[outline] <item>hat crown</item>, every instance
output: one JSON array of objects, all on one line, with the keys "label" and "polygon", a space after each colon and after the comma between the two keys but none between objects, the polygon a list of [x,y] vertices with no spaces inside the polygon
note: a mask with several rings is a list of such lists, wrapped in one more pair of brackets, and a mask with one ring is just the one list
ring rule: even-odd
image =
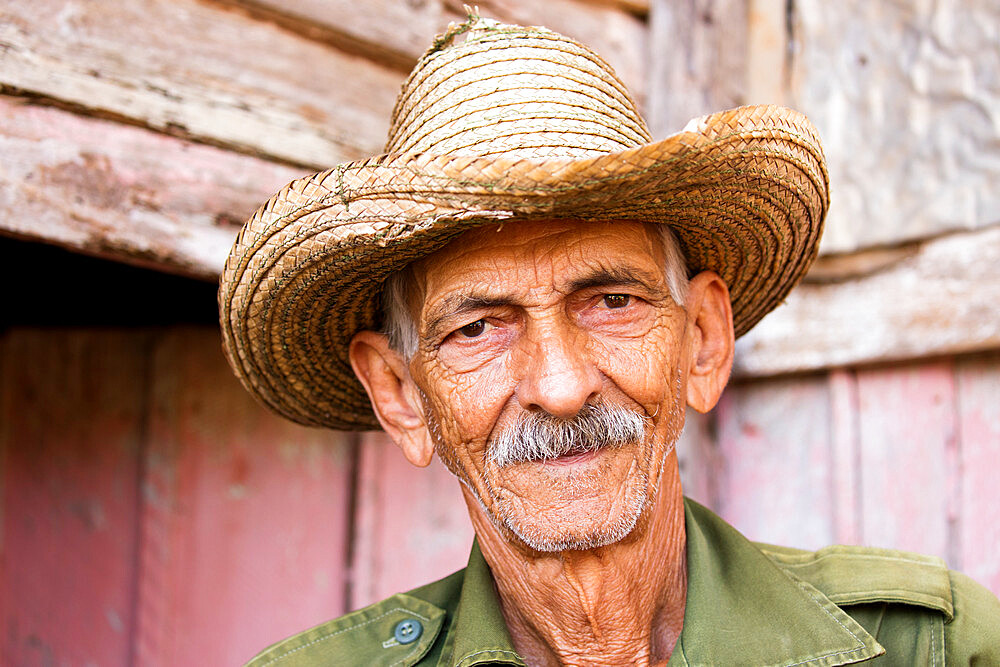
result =
[{"label": "hat crown", "polygon": [[386,153],[416,152],[468,156],[498,156],[532,158],[582,158],[625,150],[650,142],[649,132],[628,92],[609,65],[594,52],[575,41],[544,28],[507,25],[473,15],[465,23],[451,26],[423,56],[404,84],[393,113]]}]

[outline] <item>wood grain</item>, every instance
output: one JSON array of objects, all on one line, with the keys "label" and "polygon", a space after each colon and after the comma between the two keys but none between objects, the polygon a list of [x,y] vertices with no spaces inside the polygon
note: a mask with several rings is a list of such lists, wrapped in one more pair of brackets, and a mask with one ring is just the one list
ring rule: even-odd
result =
[{"label": "wood grain", "polygon": [[363,56],[371,60],[408,72],[431,43],[434,36],[444,30],[446,22],[441,0],[400,1],[396,0],[367,0],[360,2],[353,0],[215,0],[223,4],[231,4],[246,10],[256,17],[273,21],[305,36]]},{"label": "wood grain", "polygon": [[240,225],[271,194],[304,171],[110,121],[78,116],[58,109],[28,105],[11,98],[0,98],[0,149],[5,157],[0,168],[0,232],[60,245],[71,249],[215,281]]},{"label": "wood grain", "polygon": [[778,307],[737,343],[736,376],[759,376],[873,362],[891,361],[1000,348],[1000,226],[982,230],[945,236],[914,246],[888,264],[853,278],[845,276],[838,282],[805,283],[793,290],[783,305]]},{"label": "wood grain", "polygon": [[132,647],[139,467],[142,442],[148,335],[122,332],[11,330],[0,339],[3,373],[0,377],[0,503],[3,519],[0,546],[0,610],[4,631],[0,638],[0,662],[6,665],[129,665]]},{"label": "wood grain", "polygon": [[465,566],[472,543],[473,533],[457,479],[435,458],[429,468],[419,469],[411,465],[383,432],[373,432],[362,435],[357,484],[356,510],[352,574],[352,591],[351,608],[358,608],[386,597],[433,581]]},{"label": "wood grain", "polygon": [[831,509],[834,532],[833,542],[846,544],[859,544],[862,540],[862,515],[860,477],[859,406],[857,380],[854,373],[844,368],[830,371],[829,384],[831,408],[830,433],[831,454],[830,471],[832,482]]},{"label": "wood grain", "polygon": [[1000,596],[1000,503],[998,499],[997,467],[1000,462],[1000,354],[995,353],[958,360],[955,368],[958,411],[959,453],[961,473],[960,502],[957,515],[959,552],[957,566]]},{"label": "wood grain", "polygon": [[862,541],[869,545],[890,547],[940,556],[955,566],[957,557],[951,526],[955,505],[954,491],[958,486],[957,434],[954,379],[949,361],[904,367],[866,370],[857,372],[859,411],[859,451],[858,478],[862,512]]},{"label": "wood grain", "polygon": [[351,438],[344,434],[303,428],[275,417],[254,402],[234,378],[222,356],[217,330],[209,329],[170,330],[155,347],[150,436],[143,481],[136,650],[137,662],[144,665],[239,665],[270,643],[342,613],[345,607],[351,474]]},{"label": "wood grain", "polygon": [[789,102],[815,122],[826,148],[833,196],[821,251],[839,253],[933,237],[944,233],[985,227],[1000,222],[1000,162],[996,158],[1000,127],[986,110],[1000,108],[1000,59],[997,55],[995,26],[1000,22],[1000,5],[994,0],[942,0],[932,3],[911,2],[881,3],[864,0],[844,0],[840,2],[795,2],[790,20],[795,51],[791,60]]},{"label": "wood grain", "polygon": [[806,548],[817,548],[833,541],[830,428],[831,416],[829,387],[825,375],[763,381],[728,387],[716,409],[717,441],[721,463],[715,473],[718,477],[718,512],[751,539]]},{"label": "wood grain", "polygon": [[391,108],[405,74],[356,57],[221,6],[194,0],[149,0],[140,3],[117,0],[97,3],[62,0],[38,0],[30,3],[4,2],[4,20],[0,22],[0,66],[2,85],[98,113],[108,114],[160,130],[316,168],[377,154],[383,149]]},{"label": "wood grain", "polygon": [[688,409],[685,419],[685,425],[676,445],[683,493],[706,506],[714,508],[719,506],[719,481],[717,472],[724,465],[714,434],[716,414],[712,413],[705,415]]},{"label": "wood grain", "polygon": [[[363,2],[343,0],[214,0],[220,3],[240,7],[256,17],[273,21],[304,36],[408,72],[431,43],[434,36],[444,31],[449,21],[460,20],[464,17],[464,3],[457,0],[421,0],[402,2],[391,0],[367,0]],[[620,31],[627,25],[638,26],[649,8],[648,0],[564,0],[554,3],[540,3],[527,0],[487,0],[477,5],[484,16],[512,21],[517,17],[524,24],[540,24],[569,34],[586,35],[612,52],[609,57],[623,64],[626,70],[642,59],[640,44],[612,40],[610,34],[594,29],[603,21]]]},{"label": "wood grain", "polygon": [[741,0],[651,0],[649,18],[649,64],[648,121],[654,137],[662,137],[680,131],[691,118],[744,104],[746,98],[747,78],[748,3]]}]

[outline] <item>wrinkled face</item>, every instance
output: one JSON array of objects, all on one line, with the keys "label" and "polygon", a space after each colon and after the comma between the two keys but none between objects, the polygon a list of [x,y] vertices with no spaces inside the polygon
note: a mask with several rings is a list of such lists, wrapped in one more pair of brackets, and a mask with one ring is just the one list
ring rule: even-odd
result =
[{"label": "wrinkled face", "polygon": [[[449,469],[469,487],[498,528],[533,548],[546,551],[600,546],[619,540],[631,531],[654,497],[665,457],[672,448],[683,422],[685,311],[670,298],[665,278],[662,242],[656,231],[640,223],[539,222],[493,227],[472,232],[414,265],[420,344],[409,371],[424,397],[425,409],[437,452]],[[598,403],[641,416],[638,438],[584,453],[573,452],[548,460],[498,461],[488,454],[518,422],[533,414],[555,424],[574,418]]]}]

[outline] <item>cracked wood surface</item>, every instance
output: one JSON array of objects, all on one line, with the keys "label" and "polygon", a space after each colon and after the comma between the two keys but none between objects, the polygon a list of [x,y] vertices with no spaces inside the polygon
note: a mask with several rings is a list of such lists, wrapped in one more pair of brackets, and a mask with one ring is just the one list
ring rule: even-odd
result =
[{"label": "cracked wood surface", "polygon": [[0,81],[4,86],[80,108],[87,113],[108,114],[159,130],[318,169],[381,152],[394,100],[404,75],[398,71],[300,37],[269,22],[257,21],[243,13],[195,0],[83,3],[70,0],[39,0],[30,3],[6,2],[0,28]]},{"label": "cracked wood surface", "polygon": [[305,171],[106,120],[82,117],[55,108],[26,105],[13,98],[0,98],[0,149],[5,157],[0,168],[0,231],[80,251],[215,281],[239,227],[258,205],[287,182]]},{"label": "cracked wood surface", "polygon": [[863,276],[844,275],[839,282],[811,283],[809,277],[789,294],[785,303],[763,319],[753,330],[737,342],[736,375],[757,376],[1000,348],[1000,225],[977,231],[942,236],[912,247],[880,267],[865,267]]}]

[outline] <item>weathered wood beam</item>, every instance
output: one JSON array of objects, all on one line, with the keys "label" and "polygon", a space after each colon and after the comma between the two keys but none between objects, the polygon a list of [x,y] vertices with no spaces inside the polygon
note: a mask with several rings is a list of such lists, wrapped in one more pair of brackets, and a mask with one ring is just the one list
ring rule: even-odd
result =
[{"label": "weathered wood beam", "polygon": [[862,273],[838,276],[822,258],[810,274],[829,282],[811,282],[810,276],[788,296],[788,300],[737,343],[736,375],[741,377],[769,375],[1000,348],[1000,225],[984,229],[940,237],[895,252],[875,251],[877,262],[865,267],[864,255],[853,255],[851,263]]},{"label": "weathered wood beam", "polygon": [[239,226],[267,197],[304,171],[217,148],[188,142],[140,128],[79,116],[49,107],[39,107],[0,97],[0,150],[4,157],[0,173],[0,233],[51,243],[84,252],[215,281]]},{"label": "weathered wood beam", "polygon": [[645,17],[649,11],[649,0],[590,0],[617,6],[638,16]]},{"label": "weathered wood beam", "polygon": [[840,2],[796,1],[790,20],[795,50],[790,69],[789,104],[807,114],[817,127],[826,147],[833,194],[822,251],[840,253],[988,226],[1000,221],[1000,150],[1000,129],[995,110],[1000,107],[1000,60],[997,56],[997,26],[1000,22],[1000,4],[992,0],[942,0],[938,2],[872,2],[865,0],[844,0]]},{"label": "weathered wood beam", "polygon": [[324,167],[381,152],[391,110],[404,74],[361,57],[355,57],[228,8],[192,0],[80,3],[63,0],[38,0],[30,3],[4,2],[0,33],[0,84],[59,102],[126,118],[151,128],[301,165]]},{"label": "weathered wood beam", "polygon": [[[0,176],[0,233],[34,239],[86,252],[215,281],[239,225],[258,205],[287,182],[302,174],[301,170],[127,126],[0,98],[0,149],[6,157]],[[739,342],[736,376],[749,377],[1000,347],[1000,227],[954,235],[903,248],[820,259],[805,282],[792,292],[787,302]]]},{"label": "weathered wood beam", "polygon": [[286,28],[300,34],[404,71],[411,69],[419,57],[430,45],[433,36],[444,29],[445,22],[441,0],[424,0],[417,2],[401,2],[397,0],[367,0],[361,3],[354,0],[214,0],[218,3],[240,8],[257,18],[273,21]]}]

